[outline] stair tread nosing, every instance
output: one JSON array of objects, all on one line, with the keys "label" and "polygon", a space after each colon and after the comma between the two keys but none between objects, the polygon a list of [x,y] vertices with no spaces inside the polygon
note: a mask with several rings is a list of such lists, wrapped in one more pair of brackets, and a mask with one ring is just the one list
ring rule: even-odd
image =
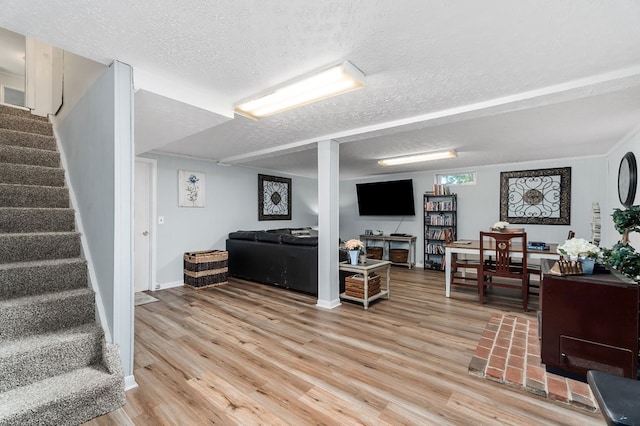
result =
[{"label": "stair tread nosing", "polygon": [[48,116],[41,116],[32,114],[30,109],[25,108],[11,105],[0,105],[0,114],[15,115],[21,117],[44,122],[49,122]]},{"label": "stair tread nosing", "polygon": [[88,323],[74,327],[65,329],[57,330],[47,333],[1,342],[0,343],[0,358],[5,358],[15,353],[22,352],[28,352],[37,347],[62,343],[73,340],[78,336],[84,335],[88,335],[96,333],[103,334],[102,328],[96,323]]},{"label": "stair tread nosing", "polygon": [[71,232],[75,230],[75,211],[70,208],[53,208],[31,207],[0,207],[0,233],[52,232]]},{"label": "stair tread nosing", "polygon": [[24,261],[0,264],[0,300],[15,298],[47,293],[88,287],[88,272],[86,260],[79,258],[72,258],[30,261]]},{"label": "stair tread nosing", "polygon": [[37,134],[15,130],[0,128],[0,144],[4,145],[34,148],[58,152],[57,151],[57,144],[55,138],[51,136]]},{"label": "stair tread nosing", "polygon": [[0,234],[0,263],[13,263],[22,260],[29,261],[41,259],[72,258],[80,256],[80,233],[76,232],[34,232],[30,233],[10,233]]},{"label": "stair tread nosing", "polygon": [[97,323],[89,323],[77,327],[0,343],[0,392],[4,392],[17,387],[22,386],[79,368],[100,363],[102,356],[102,340],[105,336],[102,329]]},{"label": "stair tread nosing", "polygon": [[9,145],[0,143],[0,162],[18,164],[27,164],[51,167],[60,167],[60,156],[59,152],[50,150],[14,145]]},{"label": "stair tread nosing", "polygon": [[0,183],[0,206],[5,207],[46,207],[69,208],[69,190],[65,187],[35,186]]},{"label": "stair tread nosing", "polygon": [[74,289],[56,292],[47,293],[36,295],[31,295],[5,300],[0,300],[0,316],[2,315],[2,311],[7,311],[12,308],[33,305],[45,305],[63,299],[68,299],[80,296],[91,294],[92,297],[94,293],[93,290],[88,287],[84,288]]},{"label": "stair tread nosing", "polygon": [[0,163],[0,182],[8,184],[16,184],[34,186],[64,187],[65,183],[65,174],[64,169],[57,167],[50,167],[37,165],[8,163]]},{"label": "stair tread nosing", "polygon": [[93,290],[89,288],[82,288],[20,297],[0,301],[0,341],[7,341],[62,329],[72,328],[82,324],[95,322],[95,296]]},{"label": "stair tread nosing", "polygon": [[53,136],[53,129],[51,123],[11,114],[5,114],[0,111],[0,128],[20,131],[29,133],[38,134],[49,136]]},{"label": "stair tread nosing", "polygon": [[86,264],[86,260],[78,257],[79,258],[71,258],[53,259],[41,260],[23,261],[8,263],[0,263],[0,271],[9,269],[18,268],[27,268],[31,269],[35,267],[45,267],[49,265],[72,264]]},{"label": "stair tread nosing", "polygon": [[[38,407],[49,407],[54,401],[57,405],[61,403],[70,404],[74,398],[89,399],[96,404],[107,402],[102,400],[107,389],[112,388],[119,390],[123,387],[122,380],[119,376],[111,375],[99,366],[76,369],[67,373],[51,377],[22,387],[16,388],[0,394],[0,425],[4,419],[10,421],[14,420],[13,417],[24,415],[32,416],[40,411]],[[72,411],[68,411],[68,417],[79,415]],[[72,407],[61,407],[64,411],[70,410]],[[77,410],[87,409],[84,407],[76,407]]]}]

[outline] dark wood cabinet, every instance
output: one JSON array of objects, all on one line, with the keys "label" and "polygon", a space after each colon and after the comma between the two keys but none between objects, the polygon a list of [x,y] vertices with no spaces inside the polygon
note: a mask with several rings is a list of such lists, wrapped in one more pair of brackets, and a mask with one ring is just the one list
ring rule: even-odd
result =
[{"label": "dark wood cabinet", "polygon": [[542,361],[547,368],[585,379],[587,370],[598,370],[625,377],[636,378],[638,357],[639,299],[638,286],[635,282],[610,274],[587,275],[560,277],[545,275],[543,282],[542,313],[542,334],[541,353]]}]

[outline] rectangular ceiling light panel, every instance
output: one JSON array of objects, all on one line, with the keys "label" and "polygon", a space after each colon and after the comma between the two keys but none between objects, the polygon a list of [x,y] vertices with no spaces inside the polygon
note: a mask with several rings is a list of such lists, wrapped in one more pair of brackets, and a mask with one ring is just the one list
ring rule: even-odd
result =
[{"label": "rectangular ceiling light panel", "polygon": [[324,70],[310,76],[304,77],[280,88],[264,96],[239,104],[234,109],[236,113],[256,120],[278,113],[352,91],[363,87],[364,77],[361,71],[347,61],[341,64]]},{"label": "rectangular ceiling light panel", "polygon": [[408,164],[442,159],[453,158],[457,158],[457,152],[454,150],[450,150],[450,151],[426,153],[395,158],[380,160],[377,162],[381,165],[386,166],[390,166]]}]

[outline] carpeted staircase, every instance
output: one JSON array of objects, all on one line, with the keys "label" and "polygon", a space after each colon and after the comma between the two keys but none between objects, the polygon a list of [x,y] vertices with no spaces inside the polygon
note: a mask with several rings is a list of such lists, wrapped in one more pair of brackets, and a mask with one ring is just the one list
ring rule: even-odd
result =
[{"label": "carpeted staircase", "polygon": [[123,369],[115,345],[106,343],[103,330],[96,322],[94,292],[88,285],[86,261],[80,257],[80,234],[75,231],[74,213],[71,206],[50,122],[20,109],[0,106],[0,425],[76,425],[119,408],[125,402]]}]

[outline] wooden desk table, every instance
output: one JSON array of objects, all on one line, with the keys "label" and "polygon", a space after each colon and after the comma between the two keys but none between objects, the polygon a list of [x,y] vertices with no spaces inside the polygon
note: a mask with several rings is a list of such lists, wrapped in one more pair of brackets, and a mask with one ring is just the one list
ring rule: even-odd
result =
[{"label": "wooden desk table", "polygon": [[[451,281],[451,256],[453,253],[458,254],[468,254],[480,256],[480,240],[460,240],[445,246],[445,294],[447,298],[450,297]],[[557,252],[557,244],[548,244],[549,250],[537,250],[527,249],[527,259],[548,259],[557,260],[561,257]],[[513,258],[522,258],[522,244],[514,242],[510,250]],[[485,250],[493,250],[495,254],[494,242],[485,244]]]}]

